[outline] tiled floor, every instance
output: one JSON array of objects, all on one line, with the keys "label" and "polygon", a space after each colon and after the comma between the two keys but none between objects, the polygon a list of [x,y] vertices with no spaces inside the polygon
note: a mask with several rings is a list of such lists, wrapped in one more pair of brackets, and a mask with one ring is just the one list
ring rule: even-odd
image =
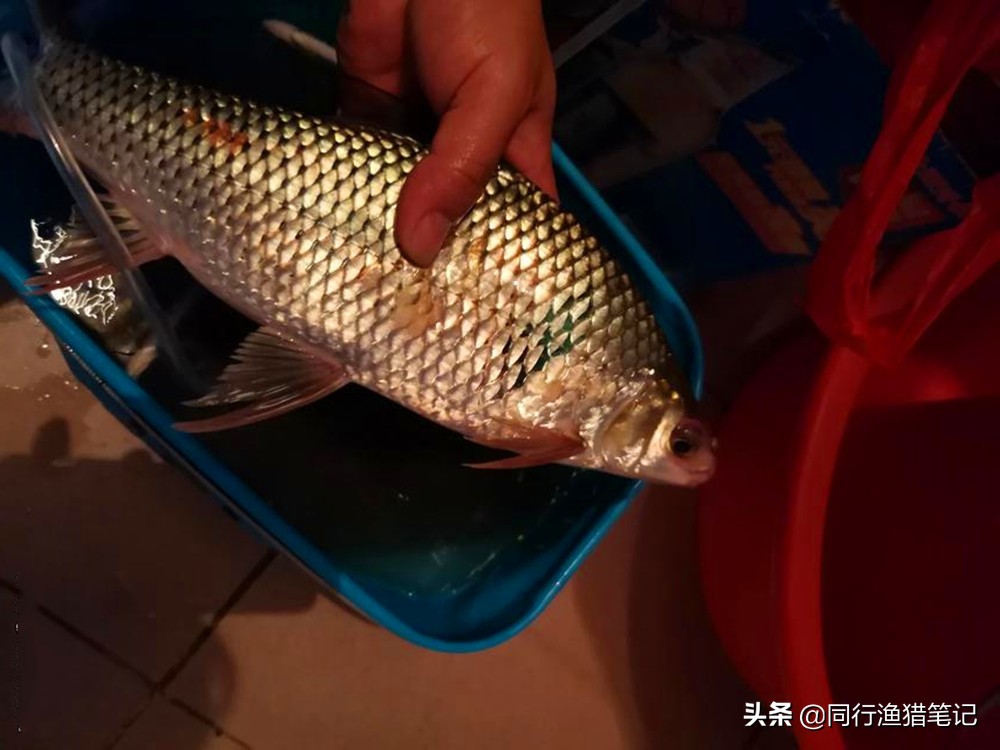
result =
[{"label": "tiled floor", "polygon": [[706,619],[695,566],[692,499],[684,496],[645,497],[633,508],[537,622],[513,641],[482,654],[450,656],[420,650],[359,619],[320,594],[308,578],[249,536],[189,480],[155,458],[70,377],[46,330],[19,304],[0,292],[0,476],[0,748],[95,750],[205,750],[373,747],[739,748],[758,745],[742,723],[743,702],[752,696],[727,663]]}]

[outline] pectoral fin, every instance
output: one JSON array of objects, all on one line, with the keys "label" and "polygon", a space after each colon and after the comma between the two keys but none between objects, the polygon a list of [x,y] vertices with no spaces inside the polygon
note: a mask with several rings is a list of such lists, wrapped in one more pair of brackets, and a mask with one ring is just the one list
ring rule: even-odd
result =
[{"label": "pectoral fin", "polygon": [[579,454],[585,450],[585,442],[577,435],[549,428],[509,425],[505,425],[509,436],[494,438],[466,437],[471,441],[488,448],[516,453],[512,457],[476,464],[466,464],[469,468],[486,469],[513,469],[526,468],[561,462]]},{"label": "pectoral fin", "polygon": [[[39,274],[28,279],[26,283],[34,294],[49,293],[53,290],[90,281],[117,271],[116,267],[105,251],[101,242],[74,207],[66,229],[67,235],[58,251],[62,260]],[[138,265],[160,258],[165,254],[144,231],[130,212],[107,195],[100,195],[101,203],[123,240],[133,262]]]},{"label": "pectoral fin", "polygon": [[220,416],[174,424],[176,429],[192,433],[216,431],[247,425],[281,415],[326,397],[350,381],[343,367],[314,355],[303,347],[263,327],[249,336],[236,351],[233,362],[223,372],[215,388],[206,396],[186,403],[190,406],[203,407],[241,405],[236,409]]}]

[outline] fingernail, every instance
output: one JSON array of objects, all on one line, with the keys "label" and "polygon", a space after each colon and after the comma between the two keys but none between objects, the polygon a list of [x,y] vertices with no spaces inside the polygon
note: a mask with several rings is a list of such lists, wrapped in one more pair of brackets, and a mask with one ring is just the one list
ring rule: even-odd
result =
[{"label": "fingernail", "polygon": [[434,212],[426,215],[418,222],[410,238],[410,242],[403,249],[412,262],[425,267],[430,265],[438,253],[451,227],[450,221],[442,214]]}]

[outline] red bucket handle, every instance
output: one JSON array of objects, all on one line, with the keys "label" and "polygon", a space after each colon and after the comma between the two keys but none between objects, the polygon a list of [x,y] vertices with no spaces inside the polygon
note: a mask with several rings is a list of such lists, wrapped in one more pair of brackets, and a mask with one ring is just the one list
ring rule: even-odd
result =
[{"label": "red bucket handle", "polygon": [[[811,268],[806,308],[817,325],[833,341],[856,350],[873,361],[890,364],[899,360],[955,296],[1000,259],[1000,174],[981,181],[975,188],[971,209],[959,226],[924,238],[901,258],[908,276],[921,282],[913,285],[905,300],[894,299],[891,312],[884,311],[887,302],[872,291],[876,254],[891,217],[913,177],[959,83],[972,66],[996,59],[1000,48],[1000,2],[996,0],[935,0],[926,11],[911,43],[896,65],[889,85],[884,125],[864,168],[859,185],[834,222]],[[905,271],[894,268],[889,273]]]}]

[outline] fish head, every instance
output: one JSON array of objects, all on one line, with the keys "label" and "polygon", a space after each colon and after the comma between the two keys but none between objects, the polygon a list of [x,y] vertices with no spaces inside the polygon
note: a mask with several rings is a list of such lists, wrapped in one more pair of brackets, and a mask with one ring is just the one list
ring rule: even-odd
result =
[{"label": "fish head", "polygon": [[704,422],[689,414],[685,398],[665,380],[653,380],[635,392],[626,395],[605,421],[595,439],[595,450],[609,466],[622,473],[652,482],[691,487],[697,486],[710,479],[715,469],[715,440]]}]

